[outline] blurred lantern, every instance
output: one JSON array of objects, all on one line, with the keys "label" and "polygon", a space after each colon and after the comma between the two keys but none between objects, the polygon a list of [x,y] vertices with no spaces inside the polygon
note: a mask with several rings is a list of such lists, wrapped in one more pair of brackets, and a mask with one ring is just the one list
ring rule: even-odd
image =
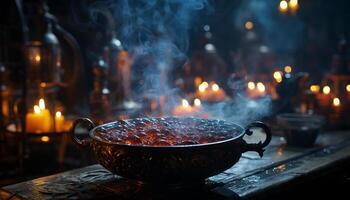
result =
[{"label": "blurred lantern", "polygon": [[32,30],[30,35],[29,40],[25,46],[25,50],[27,58],[28,63],[27,64],[28,82],[34,84],[38,85],[43,82],[46,83],[55,83],[60,82],[61,53],[61,49],[60,44],[56,36],[52,31],[53,25],[51,16],[48,12],[48,8],[45,2],[43,2],[38,5],[36,12],[37,15],[34,18],[36,21],[37,26],[35,30]]},{"label": "blurred lantern", "polygon": [[93,90],[90,95],[90,107],[92,116],[96,119],[105,119],[110,113],[111,109],[110,105],[111,97],[110,91],[108,87],[108,83],[107,79],[108,75],[108,66],[104,61],[102,58],[99,58],[95,64],[94,62],[93,69],[93,74],[94,78],[93,85]]}]

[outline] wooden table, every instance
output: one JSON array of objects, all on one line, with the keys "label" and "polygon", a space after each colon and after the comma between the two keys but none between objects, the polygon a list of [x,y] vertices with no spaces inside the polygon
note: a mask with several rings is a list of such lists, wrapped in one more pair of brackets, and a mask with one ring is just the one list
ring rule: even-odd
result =
[{"label": "wooden table", "polygon": [[6,199],[10,196],[12,200],[21,198],[28,199],[232,199],[262,197],[272,191],[277,191],[281,187],[294,181],[302,180],[328,171],[342,162],[350,160],[350,131],[343,131],[341,132],[329,132],[319,135],[318,139],[315,146],[311,148],[305,148],[287,147],[282,137],[274,136],[272,141],[266,150],[262,160],[255,152],[249,152],[244,154],[238,163],[231,168],[220,174],[209,178],[204,185],[193,186],[189,188],[175,189],[169,189],[149,188],[134,182],[123,179],[110,173],[99,165],[94,165],[50,176],[44,177],[29,181],[7,186],[0,190],[0,198]]}]

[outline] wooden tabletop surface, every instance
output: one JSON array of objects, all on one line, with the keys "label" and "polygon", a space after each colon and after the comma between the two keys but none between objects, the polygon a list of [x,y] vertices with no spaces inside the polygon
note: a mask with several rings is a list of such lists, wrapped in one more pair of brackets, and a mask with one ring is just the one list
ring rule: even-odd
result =
[{"label": "wooden tabletop surface", "polygon": [[263,159],[253,152],[244,153],[239,162],[235,165],[222,173],[212,177],[205,181],[205,184],[178,189],[172,188],[148,187],[122,178],[112,174],[99,165],[94,165],[32,180],[12,185],[6,186],[0,189],[0,199],[71,199],[236,199],[260,196],[269,191],[278,190],[282,185],[319,173],[329,170],[336,164],[350,159],[350,131],[340,131],[336,132],[327,132],[320,134],[314,147],[310,148],[288,147],[282,137],[274,136],[272,141],[265,151]]}]

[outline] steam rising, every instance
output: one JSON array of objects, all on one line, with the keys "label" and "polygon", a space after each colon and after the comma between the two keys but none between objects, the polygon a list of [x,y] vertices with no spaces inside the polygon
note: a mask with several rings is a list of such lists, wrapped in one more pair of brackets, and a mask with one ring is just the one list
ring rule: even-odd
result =
[{"label": "steam rising", "polygon": [[[189,46],[189,30],[194,24],[197,11],[204,9],[209,9],[209,3],[205,0],[166,0],[168,1],[146,0],[133,1],[125,0],[118,1],[106,1],[95,3],[91,7],[92,16],[105,8],[109,8],[114,18],[118,23],[116,32],[124,47],[131,52],[135,63],[133,67],[137,75],[141,74],[141,77],[134,77],[134,79],[141,79],[142,87],[136,88],[135,92],[140,99],[145,98],[161,99],[166,98],[165,107],[162,111],[164,115],[171,115],[171,108],[181,103],[180,91],[174,88],[171,73],[176,67],[182,67],[187,60],[187,53]],[[270,98],[264,98],[257,101],[253,101],[241,95],[236,95],[239,96],[229,103],[218,103],[208,106],[202,105],[205,112],[209,112],[211,117],[224,119],[244,124],[251,121],[269,114],[270,108]],[[259,7],[255,7],[250,4],[245,5],[261,12],[264,12],[264,3],[257,3],[258,1],[248,1],[254,3]],[[265,20],[268,16],[264,13],[261,20]],[[267,29],[272,28],[268,25]]]}]

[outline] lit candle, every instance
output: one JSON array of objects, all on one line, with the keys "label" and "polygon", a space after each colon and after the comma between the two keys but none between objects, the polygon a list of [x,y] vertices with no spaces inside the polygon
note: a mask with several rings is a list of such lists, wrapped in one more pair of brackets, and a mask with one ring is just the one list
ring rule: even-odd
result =
[{"label": "lit candle", "polygon": [[186,99],[182,99],[182,104],[178,106],[176,106],[173,110],[173,114],[176,116],[191,116],[193,111],[193,109],[191,105],[190,105]]},{"label": "lit candle", "polygon": [[266,95],[266,89],[265,85],[261,82],[259,82],[256,84],[253,82],[248,82],[248,87],[247,96],[251,97],[252,98],[257,98],[262,97]]},{"label": "lit candle", "polygon": [[57,111],[55,115],[55,128],[56,132],[60,132],[65,131],[64,121],[64,117],[60,111]]},{"label": "lit candle", "polygon": [[209,85],[207,82],[202,82],[198,87],[197,96],[201,99],[207,101],[220,101],[224,100],[226,95],[224,90],[220,88],[218,84],[214,83],[210,83],[210,88]]},{"label": "lit candle", "polygon": [[27,113],[26,118],[26,131],[28,132],[35,133],[39,133],[46,132],[50,131],[51,126],[50,121],[50,115],[47,115],[47,112],[43,112],[38,105],[35,105],[34,108],[34,112],[32,113]]}]

